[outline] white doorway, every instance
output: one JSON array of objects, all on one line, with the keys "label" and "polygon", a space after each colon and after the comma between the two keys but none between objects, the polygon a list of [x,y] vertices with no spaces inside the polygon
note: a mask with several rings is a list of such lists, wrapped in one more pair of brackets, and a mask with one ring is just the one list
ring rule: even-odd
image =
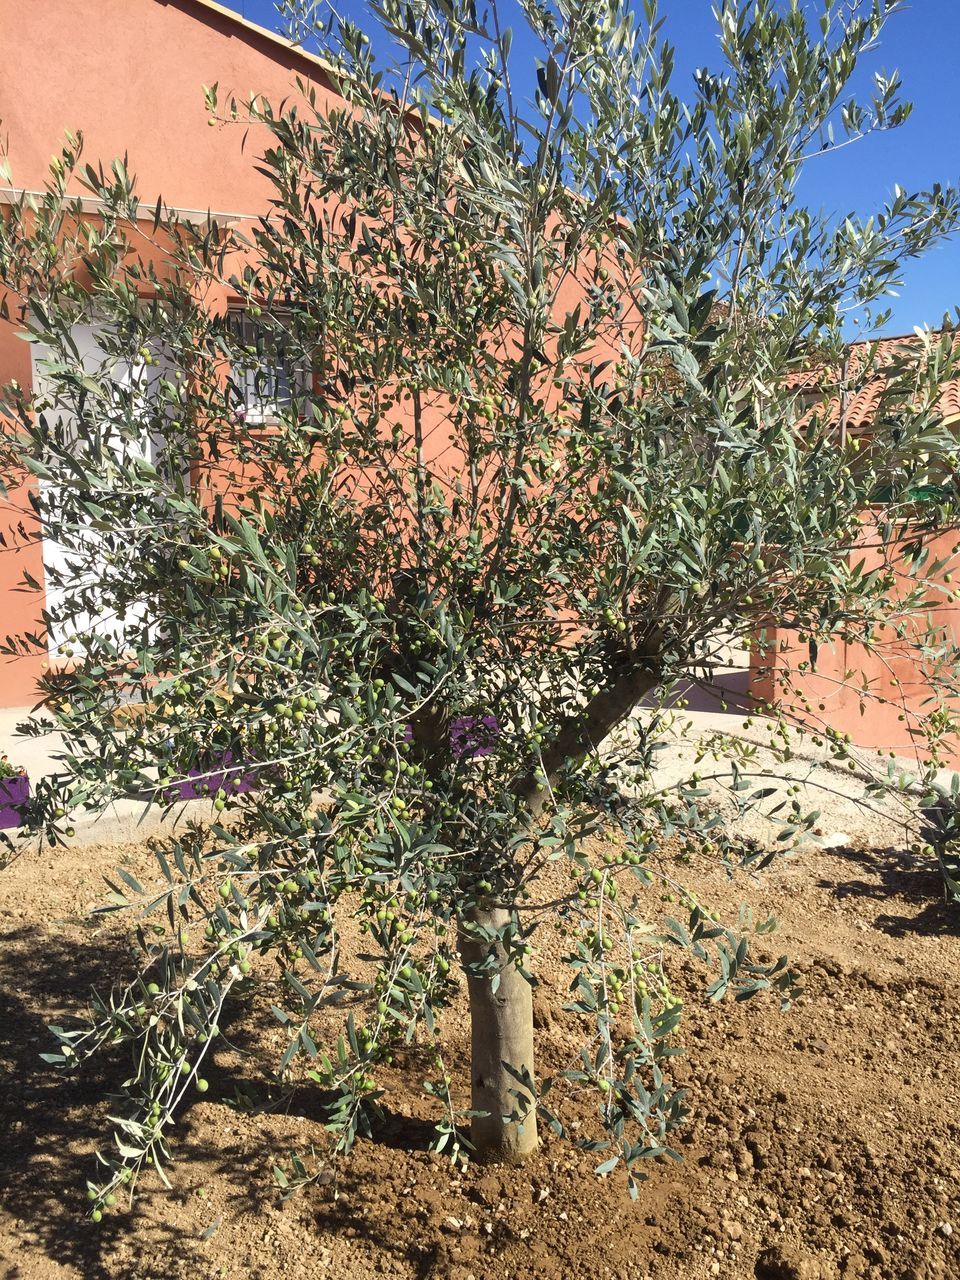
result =
[{"label": "white doorway", "polygon": [[[54,658],[69,657],[74,646],[95,635],[121,643],[125,632],[142,617],[142,607],[129,607],[121,616],[100,597],[110,568],[112,549],[109,536],[94,527],[92,519],[88,528],[74,526],[68,547],[45,533],[43,547],[49,655]],[[120,393],[142,388],[146,401],[151,385],[164,375],[160,362],[121,363],[106,355],[98,341],[98,326],[83,323],[70,330],[84,373],[95,381],[99,376]],[[108,401],[98,426],[98,436],[119,461],[129,462],[135,456],[155,463],[159,449],[147,426],[138,434],[129,432],[129,411],[113,413]],[[51,362],[51,350],[40,344],[32,344],[33,384],[44,413],[50,414],[62,439],[77,438],[76,418],[68,406],[56,397],[56,377],[44,366]],[[55,519],[65,489],[55,480],[40,480],[40,504],[48,519]]]}]

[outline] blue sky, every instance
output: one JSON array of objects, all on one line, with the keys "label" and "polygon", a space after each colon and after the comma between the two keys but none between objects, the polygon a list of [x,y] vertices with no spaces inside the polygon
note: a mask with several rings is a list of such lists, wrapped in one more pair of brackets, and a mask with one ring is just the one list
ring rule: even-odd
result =
[{"label": "blue sky", "polygon": [[[902,128],[811,163],[804,180],[803,195],[807,203],[835,214],[868,213],[880,206],[897,183],[909,191],[927,188],[935,182],[960,183],[960,0],[913,0],[913,5],[890,21],[882,47],[873,57],[869,69],[900,70],[904,81],[904,96],[914,103],[914,114]],[[945,313],[960,306],[960,241],[960,236],[917,262],[908,264],[904,289],[890,303],[893,313],[888,333],[908,331],[915,325],[939,323]],[[718,65],[718,53],[710,0],[661,0],[661,11],[667,18],[667,34],[677,49],[681,77],[701,65]],[[249,19],[269,27],[277,26],[273,0],[220,0]],[[364,26],[364,5],[355,0],[340,0],[339,10]],[[523,49],[518,40],[514,57],[522,57]]]}]

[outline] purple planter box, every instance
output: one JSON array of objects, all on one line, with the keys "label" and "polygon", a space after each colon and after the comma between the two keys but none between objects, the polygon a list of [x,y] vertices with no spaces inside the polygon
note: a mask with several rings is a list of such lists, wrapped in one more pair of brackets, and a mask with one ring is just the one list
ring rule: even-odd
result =
[{"label": "purple planter box", "polygon": [[[165,789],[164,795],[167,802],[212,798],[218,790],[223,790],[227,795],[250,792],[258,786],[257,768],[246,768],[239,762],[234,765],[232,752],[228,752],[214,758],[208,770],[196,768],[190,770],[187,778]],[[453,720],[450,730],[451,749],[456,760],[479,758],[492,754],[500,734],[499,724],[494,714],[482,717],[466,716]],[[405,741],[412,739],[412,729],[408,725],[404,734]]]},{"label": "purple planter box", "polygon": [[[491,714],[483,717],[468,716],[460,717],[452,721],[450,728],[450,743],[453,756],[457,761],[487,756],[493,754],[496,742],[501,734],[497,717]],[[404,731],[403,740],[408,742],[413,740],[413,731],[411,726],[407,725]]]},{"label": "purple planter box", "polygon": [[19,827],[23,822],[22,806],[26,805],[30,796],[30,784],[28,776],[24,773],[14,777],[0,778],[0,829],[9,829]]},{"label": "purple planter box", "polygon": [[456,719],[451,723],[450,736],[451,747],[456,760],[477,758],[493,754],[496,742],[500,735],[500,727],[495,715],[487,715],[483,717],[466,716]]},{"label": "purple planter box", "polygon": [[228,795],[249,792],[257,787],[257,774],[255,769],[245,769],[241,764],[233,765],[233,754],[229,751],[214,758],[209,769],[195,768],[190,770],[187,778],[166,790],[165,797],[169,801],[211,798],[221,789]]}]

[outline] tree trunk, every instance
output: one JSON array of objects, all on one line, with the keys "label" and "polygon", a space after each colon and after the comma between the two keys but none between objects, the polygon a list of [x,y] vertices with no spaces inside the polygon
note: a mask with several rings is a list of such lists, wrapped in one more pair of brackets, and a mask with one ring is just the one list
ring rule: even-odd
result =
[{"label": "tree trunk", "polygon": [[[532,986],[507,959],[502,947],[461,930],[460,952],[467,971],[472,1036],[472,1110],[487,1113],[472,1119],[471,1137],[478,1159],[516,1163],[532,1153],[538,1145],[535,1100],[507,1068],[532,1081],[534,1064]],[[503,929],[511,916],[505,908],[474,909],[470,922],[490,931]],[[472,966],[482,965],[492,950],[497,964],[482,975],[469,973]],[[492,977],[499,973],[499,984],[494,991]]]}]

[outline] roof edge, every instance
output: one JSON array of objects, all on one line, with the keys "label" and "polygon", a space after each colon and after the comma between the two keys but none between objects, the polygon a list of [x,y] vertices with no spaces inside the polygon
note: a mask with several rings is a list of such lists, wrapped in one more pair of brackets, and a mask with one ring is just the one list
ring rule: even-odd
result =
[{"label": "roof edge", "polygon": [[192,8],[205,11],[220,18],[260,39],[273,45],[290,55],[322,71],[324,76],[338,82],[342,75],[329,60],[311,52],[295,42],[282,35],[248,19],[239,13],[216,0],[161,0],[162,3],[179,3],[186,9]]}]

